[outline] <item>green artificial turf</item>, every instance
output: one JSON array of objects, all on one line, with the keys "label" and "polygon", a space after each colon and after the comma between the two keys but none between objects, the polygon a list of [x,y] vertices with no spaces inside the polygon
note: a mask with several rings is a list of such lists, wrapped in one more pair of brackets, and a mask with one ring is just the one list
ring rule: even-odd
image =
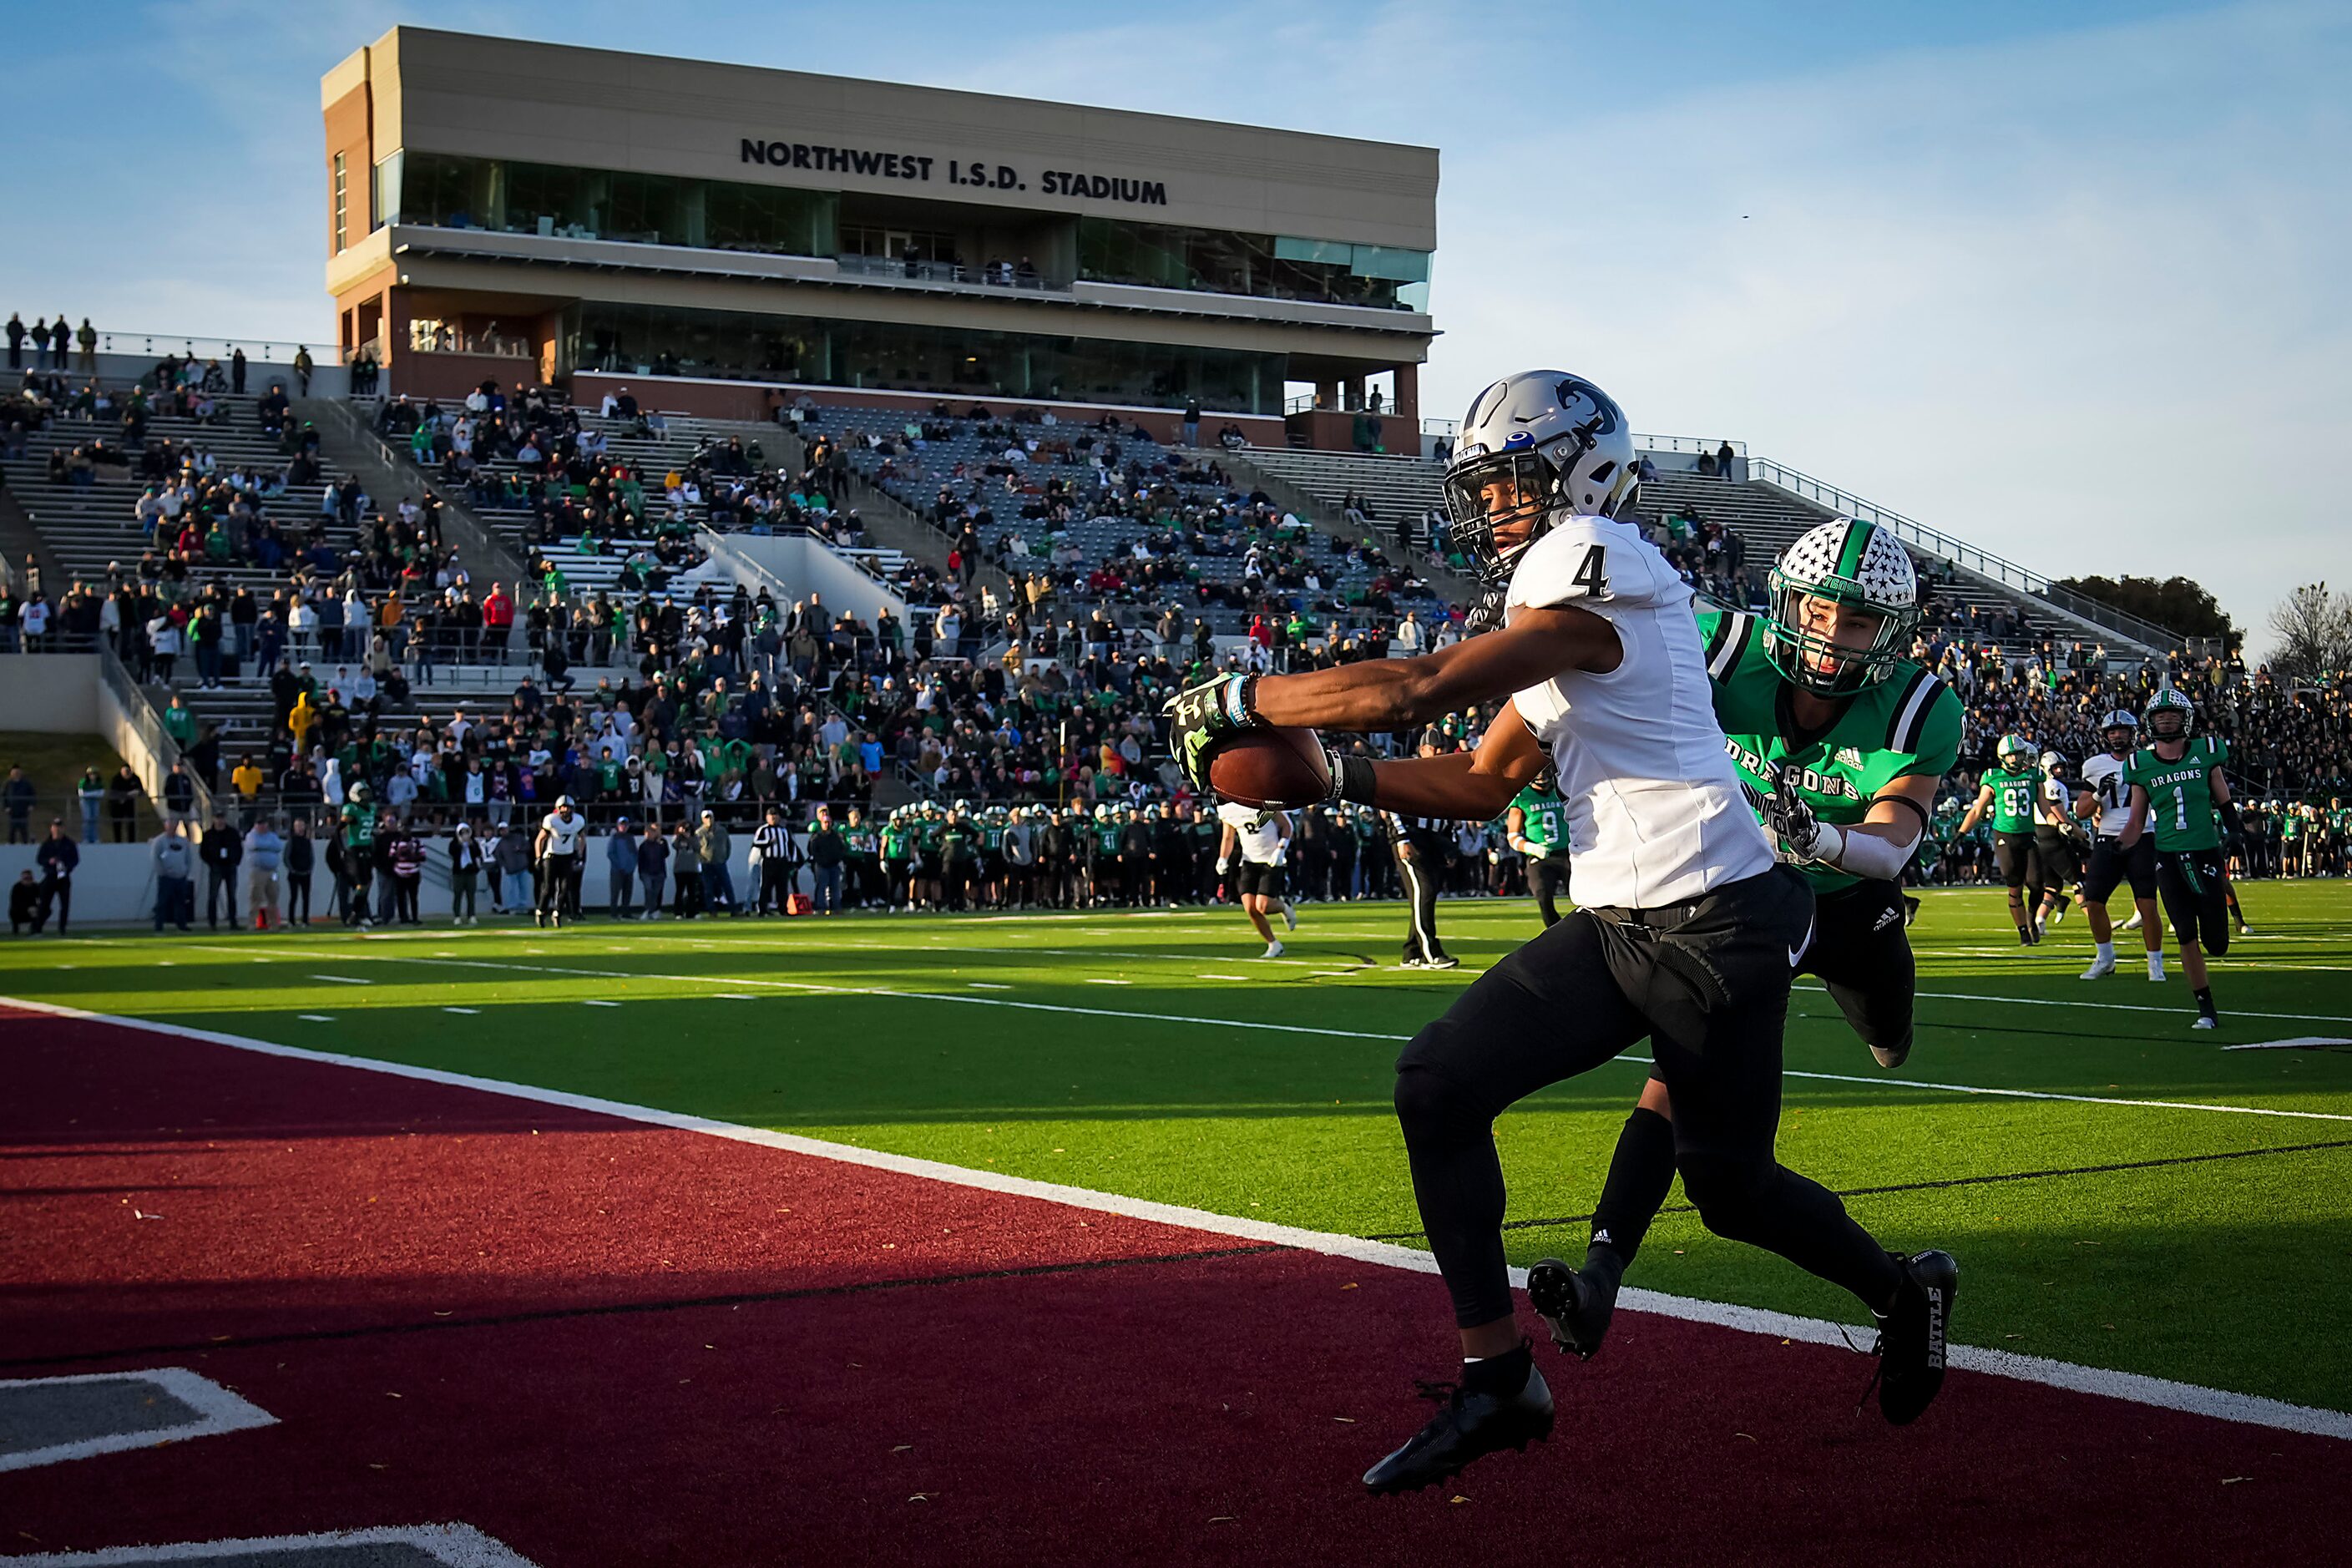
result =
[{"label": "green artificial turf", "polygon": [[[463,931],[77,937],[0,950],[0,993],[593,1094],[937,1160],[1313,1228],[1416,1241],[1417,1223],[1390,1097],[1396,1050],[1465,983],[1538,929],[1529,903],[1446,903],[1440,922],[1463,970],[1433,975],[1392,967],[1403,916],[1395,905],[1309,907],[1285,961],[1265,963],[1236,911],[608,925],[543,933],[510,923]],[[2352,1048],[2227,1051],[2222,1047],[2304,1036],[2352,1037],[2352,889],[2341,882],[2250,883],[2241,892],[2258,930],[2214,966],[2223,1027],[2197,1033],[2184,983],[2147,984],[2127,933],[2121,975],[2093,985],[2076,980],[2090,948],[2078,917],[2031,952],[2016,949],[1996,891],[1933,892],[1912,935],[1920,957],[1919,1043],[1904,1069],[1881,1072],[1813,983],[1801,981],[1790,1029],[1781,1158],[1846,1194],[1851,1209],[1891,1247],[1949,1247],[1965,1268],[1956,1337],[1990,1346],[2352,1410]],[[1647,1068],[1628,1059],[1538,1094],[1496,1127],[1512,1196],[1512,1260],[1580,1253],[1602,1169]],[[1856,1304],[1772,1257],[1710,1237],[1687,1212],[1666,1213],[1632,1277],[1652,1289],[1854,1321]],[[1935,1085],[2015,1089],[2130,1103],[1974,1095]]]}]

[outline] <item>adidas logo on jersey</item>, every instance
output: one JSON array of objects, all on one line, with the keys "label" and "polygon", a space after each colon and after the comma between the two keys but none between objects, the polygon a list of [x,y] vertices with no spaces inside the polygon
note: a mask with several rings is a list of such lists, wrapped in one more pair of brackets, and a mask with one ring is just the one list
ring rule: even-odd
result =
[{"label": "adidas logo on jersey", "polygon": [[1873,932],[1883,931],[1901,918],[1901,910],[1896,907],[1890,907],[1883,910],[1873,925]]},{"label": "adidas logo on jersey", "polygon": [[1858,750],[1852,746],[1845,746],[1838,749],[1834,755],[1834,760],[1837,763],[1856,768],[1863,767],[1863,759]]}]

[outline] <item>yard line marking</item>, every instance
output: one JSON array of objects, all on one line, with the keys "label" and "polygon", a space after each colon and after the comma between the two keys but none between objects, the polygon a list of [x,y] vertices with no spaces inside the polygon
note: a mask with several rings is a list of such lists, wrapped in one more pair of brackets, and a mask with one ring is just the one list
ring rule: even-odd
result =
[{"label": "yard line marking", "polygon": [[443,1010],[447,1013],[468,1016],[478,1016],[479,1009],[463,1006],[451,1005],[446,1006]]},{"label": "yard line marking", "polygon": [[[50,1016],[102,1023],[298,1060],[329,1064],[491,1093],[983,1190],[1425,1274],[1437,1272],[1432,1254],[1360,1237],[1327,1233],[950,1164],[531,1085],[513,1083],[436,1068],[316,1050],[174,1024],[97,1013],[61,1005],[0,996],[0,1004]],[[1954,1342],[1948,1363],[1965,1370],[2229,1421],[2352,1441],[2352,1414],[2122,1372]],[[1848,1327],[1832,1321],[1629,1288],[1618,1297],[1622,1307],[1774,1338],[1832,1346],[1850,1342]],[[1511,1270],[1512,1284],[1524,1289],[1526,1270]]]},{"label": "yard line marking", "polygon": [[182,1542],[9,1557],[11,1568],[132,1568],[147,1564],[255,1558],[271,1560],[281,1552],[307,1557],[310,1552],[332,1552],[341,1561],[341,1548],[405,1547],[445,1568],[536,1568],[532,1563],[482,1531],[462,1523],[347,1530],[322,1533]]},{"label": "yard line marking", "polygon": [[[1918,991],[1914,994],[1920,999],[1962,1000],[1975,1002],[2052,1007],[2082,1007],[2185,1016],[2188,1010],[2182,1007],[2094,1002],[2051,998],[2034,998],[1973,994],[1961,994]],[[2233,1016],[2303,1021],[2352,1023],[2352,1016],[2284,1012],[2257,1012],[2233,1008]],[[1811,985],[1802,988],[1822,991],[1825,986]]]},{"label": "yard line marking", "polygon": [[1013,989],[1010,985],[992,983],[973,982],[968,984],[971,988],[1001,991]]},{"label": "yard line marking", "polygon": [[335,1021],[332,1016],[328,1016],[306,1013],[297,1016],[301,1021],[328,1022]]},{"label": "yard line marking", "polygon": [[1248,976],[1238,974],[1204,973],[1197,975],[1198,978],[1225,981],[1247,981]]},{"label": "yard line marking", "polygon": [[2298,1048],[2315,1048],[2352,1046],[2352,1038],[2310,1036],[2257,1043],[2231,1045],[2221,1047],[2227,1051]]},{"label": "yard line marking", "polygon": [[588,1005],[604,1007],[617,1007],[623,1005],[619,1003],[604,999],[589,998],[583,1000],[583,1005]]},{"label": "yard line marking", "polygon": [[360,985],[371,984],[374,983],[369,979],[321,973],[316,973],[310,977],[317,980],[339,984]]},{"label": "yard line marking", "polygon": [[744,993],[719,993],[715,994],[714,999],[746,1000],[759,1000],[754,994]]},{"label": "yard line marking", "polygon": [[[373,961],[390,963],[439,963],[458,966],[537,973],[704,984],[749,984],[843,996],[875,996],[1008,1007],[1070,1015],[1292,1033],[1376,1041],[1406,1042],[1413,1036],[1281,1023],[1090,1007],[996,997],[881,988],[868,989],[740,976],[720,977],[518,964],[485,960],[436,960],[388,953],[364,955]],[[1783,1068],[1783,1077],[1854,1083],[1903,1089],[1931,1089],[1965,1094],[2129,1107],[2264,1116],[2286,1119],[2352,1121],[2351,1113],[2128,1099]],[[1650,1058],[1624,1053],[1616,1061],[1648,1065]],[[289,952],[289,957],[318,956]]]},{"label": "yard line marking", "polygon": [[1128,980],[1118,978],[1088,977],[1086,983],[1105,985],[1128,985],[1133,983]]},{"label": "yard line marking", "polygon": [[161,1367],[140,1370],[0,1382],[0,1391],[107,1383],[145,1383],[194,1413],[195,1420],[149,1429],[111,1433],[0,1454],[0,1471],[24,1469],[113,1452],[160,1446],[186,1439],[278,1425],[278,1419],[222,1385],[186,1368]]}]

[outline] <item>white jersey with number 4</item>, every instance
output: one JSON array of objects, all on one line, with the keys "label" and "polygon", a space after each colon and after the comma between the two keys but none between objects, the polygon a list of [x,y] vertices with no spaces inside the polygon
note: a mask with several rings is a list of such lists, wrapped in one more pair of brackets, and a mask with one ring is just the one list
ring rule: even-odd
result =
[{"label": "white jersey with number 4", "polygon": [[2124,780],[2123,771],[2127,759],[2120,759],[2104,752],[2089,758],[2083,765],[2084,788],[2095,795],[2099,807],[2095,832],[2102,837],[2119,837],[2128,824],[2130,786]]},{"label": "white jersey with number 4", "polygon": [[1233,802],[1224,802],[1218,806],[1218,816],[1221,822],[1234,829],[1240,852],[1244,860],[1258,865],[1274,864],[1277,858],[1281,837],[1279,828],[1280,814],[1264,812]]},{"label": "white jersey with number 4", "polygon": [[1514,694],[1517,710],[1552,757],[1567,812],[1570,868],[1580,904],[1651,909],[1688,900],[1769,869],[1775,856],[1748,805],[1715,714],[1689,587],[1634,525],[1596,517],[1561,519],[1522,555],[1506,593],[1506,623],[1524,609],[1572,605],[1605,617],[1617,630],[1622,658],[1608,674],[1571,670]]}]

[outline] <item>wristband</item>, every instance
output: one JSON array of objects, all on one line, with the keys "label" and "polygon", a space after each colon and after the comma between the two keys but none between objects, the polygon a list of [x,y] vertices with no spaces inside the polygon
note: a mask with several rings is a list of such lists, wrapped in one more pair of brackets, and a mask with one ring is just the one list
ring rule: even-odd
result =
[{"label": "wristband", "polygon": [[1374,766],[1371,760],[1352,755],[1344,755],[1326,746],[1327,767],[1330,779],[1330,789],[1326,800],[1327,805],[1348,802],[1369,805],[1374,804]]},{"label": "wristband", "polygon": [[1254,697],[1259,677],[1254,674],[1228,684],[1225,689],[1226,718],[1233,728],[1245,728],[1251,723],[1255,711]]}]

